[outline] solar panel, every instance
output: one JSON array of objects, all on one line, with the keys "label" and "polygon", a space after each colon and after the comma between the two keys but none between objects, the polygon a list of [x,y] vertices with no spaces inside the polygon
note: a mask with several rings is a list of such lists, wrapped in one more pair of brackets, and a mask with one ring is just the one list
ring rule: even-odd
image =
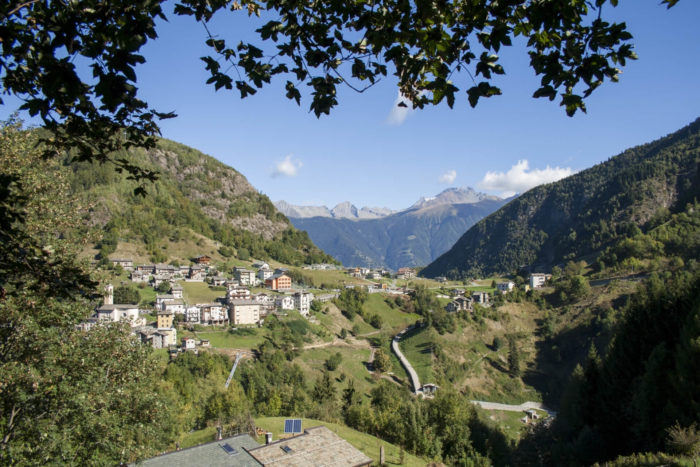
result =
[{"label": "solar panel", "polygon": [[227,443],[223,445],[221,445],[221,446],[224,451],[229,455],[234,455],[238,453],[238,451]]},{"label": "solar panel", "polygon": [[284,425],[284,433],[302,433],[302,419],[286,419]]},{"label": "solar panel", "polygon": [[293,451],[292,450],[289,446],[284,445],[286,446],[282,446],[281,448],[285,453],[289,453]]}]

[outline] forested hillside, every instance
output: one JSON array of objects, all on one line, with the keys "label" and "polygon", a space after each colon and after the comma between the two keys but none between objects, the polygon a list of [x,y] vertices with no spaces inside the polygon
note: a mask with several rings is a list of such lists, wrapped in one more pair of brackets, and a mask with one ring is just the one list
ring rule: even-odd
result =
[{"label": "forested hillside", "polygon": [[202,235],[219,243],[224,257],[236,254],[264,259],[270,258],[290,265],[334,261],[313,244],[306,233],[296,230],[284,215],[278,212],[268,197],[258,192],[242,174],[211,157],[183,145],[167,140],[160,140],[157,148],[147,151],[135,149],[125,156],[131,163],[159,172],[159,179],[147,188],[148,193],[145,197],[134,193],[135,184],[109,166],[84,163],[69,163],[70,157],[66,157],[66,165],[71,172],[69,180],[75,194],[91,204],[90,223],[104,229],[104,237],[98,247],[103,258],[114,252],[119,240],[145,245],[152,261],[166,261],[162,246],[171,241],[176,241],[193,234]]},{"label": "forested hillside", "polygon": [[[559,414],[551,429],[534,431],[519,445],[519,455],[524,459],[535,457],[550,465],[587,465],[637,453],[663,451],[696,457],[700,448],[700,433],[696,424],[700,418],[700,340],[700,276],[697,272],[681,271],[675,274],[665,273],[665,278],[654,274],[621,311],[621,318],[610,345],[600,353],[592,346],[585,364],[576,367],[562,401]],[[646,463],[629,461],[613,465],[668,465],[670,461],[650,456]]]},{"label": "forested hillside", "polygon": [[[633,148],[600,164],[558,182],[534,188],[475,225],[447,252],[422,271],[427,278],[442,275],[457,277],[505,272],[510,273],[524,267],[533,270],[548,270],[554,265],[578,258],[594,259],[597,254],[607,250],[607,261],[614,263],[621,259],[614,253],[622,241],[642,241],[634,246],[641,255],[662,255],[669,252],[662,237],[657,245],[642,242],[645,234],[671,220],[673,214],[693,214],[692,202],[700,195],[700,173],[698,169],[700,154],[700,119],[686,127],[657,141]],[[674,252],[683,258],[692,258],[692,248]]]},{"label": "forested hillside", "polygon": [[325,251],[347,266],[386,267],[394,270],[406,266],[421,266],[427,264],[452,246],[457,239],[472,225],[501,206],[506,202],[500,199],[485,199],[476,202],[468,203],[430,205],[416,209],[411,209],[377,219],[359,220],[341,219],[326,217],[291,218],[292,223],[299,229],[307,231],[314,242]]}]

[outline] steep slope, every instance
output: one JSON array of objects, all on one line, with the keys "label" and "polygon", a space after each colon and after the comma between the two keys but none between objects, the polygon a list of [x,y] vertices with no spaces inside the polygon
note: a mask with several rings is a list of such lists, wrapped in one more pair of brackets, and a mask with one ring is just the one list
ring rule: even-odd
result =
[{"label": "steep slope", "polygon": [[378,219],[364,220],[337,219],[320,217],[306,218],[290,218],[291,222],[299,229],[307,231],[312,239],[317,245],[347,266],[358,266],[387,267],[395,270],[400,267],[425,265],[449,248],[466,229],[485,216],[502,206],[505,201],[488,199],[477,203],[465,204],[445,204],[404,211]]},{"label": "steep slope", "polygon": [[93,224],[104,229],[105,235],[100,248],[102,257],[111,252],[120,240],[145,244],[154,261],[162,261],[164,243],[176,241],[184,235],[202,235],[217,242],[226,248],[258,258],[271,258],[291,265],[332,260],[309,241],[307,233],[297,231],[283,214],[279,213],[270,200],[251,186],[242,174],[211,157],[183,145],[162,139],[156,148],[148,151],[135,150],[123,155],[134,163],[160,172],[159,180],[147,187],[148,193],[145,197],[133,195],[134,185],[110,166],[85,164],[66,164],[71,172],[70,182],[74,192],[92,205],[89,221]]},{"label": "steep slope", "polygon": [[700,154],[700,119],[679,131],[653,142],[630,149],[602,163],[555,183],[539,186],[522,195],[472,227],[452,248],[422,271],[425,277],[444,275],[455,277],[515,271],[520,268],[545,269],[568,260],[596,254],[623,239],[655,226],[652,219],[661,212],[681,211],[700,194],[700,173],[698,169]]}]

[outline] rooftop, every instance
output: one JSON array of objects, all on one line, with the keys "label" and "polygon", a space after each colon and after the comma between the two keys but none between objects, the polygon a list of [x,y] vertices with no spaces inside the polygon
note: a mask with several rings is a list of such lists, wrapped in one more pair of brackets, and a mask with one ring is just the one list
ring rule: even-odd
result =
[{"label": "rooftop", "polygon": [[220,466],[241,467],[257,467],[261,465],[246,451],[259,446],[257,442],[247,434],[243,434],[181,450],[168,453],[149,459],[135,465],[152,467],[165,466],[194,466],[199,465],[216,467]]},{"label": "rooftop", "polygon": [[303,434],[271,443],[257,448],[249,449],[249,453],[263,465],[277,467],[277,466],[300,467],[314,466],[333,467],[369,466],[373,461],[325,426],[318,426],[306,429]]},{"label": "rooftop", "polygon": [[97,312],[104,312],[116,310],[131,310],[139,308],[138,304],[103,304],[97,308]]},{"label": "rooftop", "polygon": [[260,305],[259,301],[251,300],[239,299],[235,299],[230,301],[231,306],[246,305]]}]

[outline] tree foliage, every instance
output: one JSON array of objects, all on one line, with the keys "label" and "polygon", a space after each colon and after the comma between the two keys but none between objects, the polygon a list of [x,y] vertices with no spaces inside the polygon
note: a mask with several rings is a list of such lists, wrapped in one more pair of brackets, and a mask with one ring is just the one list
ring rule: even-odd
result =
[{"label": "tree foliage", "polygon": [[[337,103],[337,85],[344,84],[360,92],[393,72],[400,92],[416,107],[445,102],[451,107],[462,89],[472,107],[481,99],[502,93],[493,83],[494,76],[506,73],[497,54],[516,40],[524,41],[532,68],[542,81],[532,96],[559,101],[569,115],[585,110],[584,99],[606,81],[617,81],[621,66],[635,57],[625,23],[610,23],[603,18],[604,7],[617,6],[617,0],[545,2],[509,1],[410,3],[388,0],[377,3],[357,1],[323,3],[184,0],[174,6],[174,14],[192,17],[206,28],[211,55],[202,58],[214,89],[236,89],[242,98],[251,95],[275,78],[285,80],[286,97],[300,103],[302,84],[311,90],[310,109],[318,116],[328,113]],[[138,96],[136,67],[145,61],[140,52],[145,43],[157,37],[156,21],[166,17],[160,0],[107,3],[89,0],[77,3],[12,1],[0,7],[3,18],[1,63],[3,90],[24,100],[23,109],[40,118],[51,132],[49,152],[69,148],[78,149],[74,159],[108,161],[137,179],[153,180],[157,174],[113,155],[115,150],[135,146],[154,147],[160,119],[174,116],[156,111]],[[250,44],[212,30],[213,21],[220,16],[245,14],[263,16],[266,22],[256,30],[259,39]],[[670,8],[677,0],[662,0]]]},{"label": "tree foliage", "polygon": [[69,195],[65,175],[55,160],[44,160],[35,142],[35,134],[22,131],[16,123],[0,128],[0,177],[10,182],[0,190],[1,227],[0,262],[0,392],[0,464],[42,465],[48,462],[64,464],[114,464],[135,459],[162,447],[170,433],[169,410],[155,388],[156,384],[149,349],[136,342],[127,326],[119,323],[95,328],[86,333],[75,326],[92,312],[91,300],[97,286],[88,271],[88,265],[76,259],[86,240],[79,214],[81,208]]},{"label": "tree foliage", "polygon": [[123,285],[114,289],[114,293],[113,298],[115,304],[137,304],[140,302],[141,298],[138,290],[133,287],[127,285]]},{"label": "tree foliage", "polygon": [[[681,271],[665,279],[653,274],[623,311],[623,316],[603,359],[592,348],[585,364],[575,370],[562,402],[561,410],[552,427],[551,435],[555,441],[547,448],[554,464],[576,464],[587,465],[638,452],[662,451],[686,454],[697,447],[697,431],[694,426],[700,418],[700,379],[700,346],[700,274]],[[540,439],[541,447],[549,443]]]},{"label": "tree foliage", "polygon": [[368,294],[364,289],[357,287],[353,288],[345,288],[335,300],[335,301],[340,310],[347,318],[351,320],[358,314],[363,315],[363,304],[368,300]]}]

